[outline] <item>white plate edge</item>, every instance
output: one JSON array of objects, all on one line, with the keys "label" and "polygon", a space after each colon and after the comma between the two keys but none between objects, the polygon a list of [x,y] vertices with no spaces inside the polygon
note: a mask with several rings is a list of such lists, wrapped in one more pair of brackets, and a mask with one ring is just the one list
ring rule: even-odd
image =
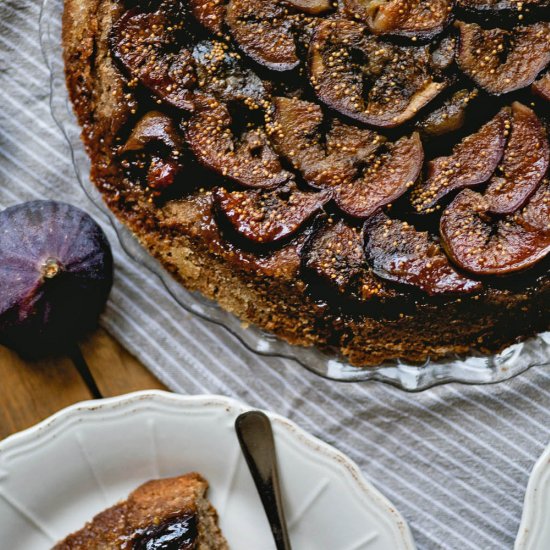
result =
[{"label": "white plate edge", "polygon": [[[183,395],[161,390],[142,390],[99,400],[88,400],[76,403],[62,409],[31,427],[11,435],[0,442],[0,456],[27,443],[37,444],[37,440],[48,437],[49,433],[65,422],[84,412],[88,413],[96,409],[128,407],[151,400],[159,402],[166,401],[174,403],[181,402],[198,406],[212,404],[244,411],[256,408],[235,399],[216,394]],[[409,526],[398,510],[382,493],[366,480],[357,464],[339,450],[309,433],[292,421],[276,413],[263,410],[273,422],[298,438],[309,447],[321,452],[335,464],[361,491],[366,498],[379,504],[392,519],[401,537],[401,541],[404,550],[415,550],[416,548]]]},{"label": "white plate edge", "polygon": [[522,515],[514,548],[514,550],[534,550],[533,543],[536,539],[540,523],[545,519],[542,513],[542,501],[544,492],[539,489],[544,476],[550,475],[550,444],[549,444],[534,465],[530,475],[525,495]]}]

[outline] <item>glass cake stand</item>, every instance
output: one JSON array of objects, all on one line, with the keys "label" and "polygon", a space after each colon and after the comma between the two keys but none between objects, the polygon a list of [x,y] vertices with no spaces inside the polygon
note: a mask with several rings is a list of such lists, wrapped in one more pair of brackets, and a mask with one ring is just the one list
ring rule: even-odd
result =
[{"label": "glass cake stand", "polygon": [[407,391],[420,391],[442,383],[457,382],[469,384],[487,384],[500,382],[518,375],[533,366],[550,364],[550,332],[543,333],[524,342],[510,346],[499,354],[490,356],[476,355],[462,356],[454,355],[442,360],[429,360],[422,364],[413,364],[398,360],[384,363],[374,367],[362,368],[352,367],[344,358],[315,349],[291,345],[254,327],[244,328],[240,320],[200,294],[189,291],[182,286],[142,247],[132,235],[115,217],[103,202],[100,194],[89,179],[90,163],[80,139],[80,132],[66,91],[63,68],[61,40],[61,19],[64,0],[44,0],[40,16],[40,36],[43,55],[51,75],[51,87],[50,104],[53,117],[69,144],[77,180],[88,197],[106,216],[116,231],[122,247],[127,255],[143,269],[149,270],[153,276],[158,277],[171,295],[183,309],[209,322],[225,328],[224,338],[236,341],[258,355],[280,357],[290,359],[319,376],[336,381],[351,382],[364,382],[374,380],[388,383]]}]

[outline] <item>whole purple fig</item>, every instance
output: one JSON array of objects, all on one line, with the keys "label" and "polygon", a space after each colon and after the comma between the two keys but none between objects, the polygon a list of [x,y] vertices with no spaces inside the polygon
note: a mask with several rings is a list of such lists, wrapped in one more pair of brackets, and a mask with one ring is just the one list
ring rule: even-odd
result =
[{"label": "whole purple fig", "polygon": [[73,347],[77,339],[95,326],[109,295],[113,279],[113,260],[110,245],[100,226],[85,212],[68,204],[50,201],[33,201],[11,207],[0,212],[0,342],[24,355],[32,357],[67,351]]}]

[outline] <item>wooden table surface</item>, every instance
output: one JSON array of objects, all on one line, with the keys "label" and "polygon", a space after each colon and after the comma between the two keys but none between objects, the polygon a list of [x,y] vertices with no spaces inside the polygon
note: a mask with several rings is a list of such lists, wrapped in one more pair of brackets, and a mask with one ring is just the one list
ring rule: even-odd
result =
[{"label": "wooden table surface", "polygon": [[[17,354],[0,346],[0,439],[31,426],[64,407],[92,397],[90,390],[69,358],[61,358],[32,362],[22,360]],[[167,389],[150,372],[103,329],[99,329],[80,344],[80,348],[98,387],[104,398],[144,389]]]}]

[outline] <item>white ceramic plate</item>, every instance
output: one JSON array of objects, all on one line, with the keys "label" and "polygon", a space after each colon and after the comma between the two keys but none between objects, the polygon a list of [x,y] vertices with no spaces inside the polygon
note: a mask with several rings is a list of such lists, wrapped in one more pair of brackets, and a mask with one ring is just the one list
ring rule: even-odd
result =
[{"label": "white ceramic plate", "polygon": [[[10,437],[0,444],[0,549],[42,550],[80,527],[96,513],[123,498],[133,489],[148,479],[199,471],[211,482],[210,496],[220,515],[221,526],[233,550],[268,550],[274,547],[260,501],[240,450],[233,426],[236,416],[250,408],[234,400],[216,396],[187,397],[158,391],[147,391],[109,399],[78,404],[61,411],[35,427]],[[291,422],[268,412],[273,424],[290,534],[294,550],[396,550],[415,549],[407,524],[388,500],[364,480],[356,465],[340,452],[308,434]]]},{"label": "white ceramic plate", "polygon": [[514,550],[548,550],[550,545],[550,445],[549,445],[534,466],[529,481],[525,497],[522,518]]}]

